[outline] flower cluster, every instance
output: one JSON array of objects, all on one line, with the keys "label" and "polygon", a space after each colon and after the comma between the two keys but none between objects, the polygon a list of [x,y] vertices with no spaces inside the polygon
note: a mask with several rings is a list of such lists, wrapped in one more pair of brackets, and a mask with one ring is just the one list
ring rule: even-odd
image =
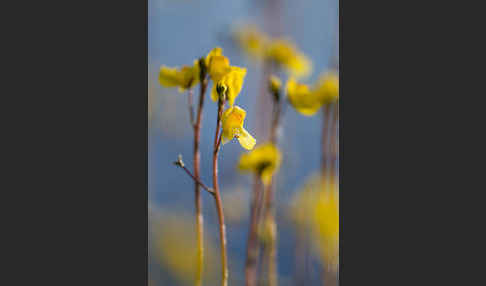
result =
[{"label": "flower cluster", "polygon": [[286,89],[287,97],[291,105],[298,111],[304,115],[309,116],[313,115],[325,104],[336,102],[339,96],[339,81],[338,76],[334,73],[328,73],[323,75],[322,75],[313,87],[297,82],[293,77],[287,82]]},{"label": "flower cluster", "polygon": [[297,48],[290,40],[283,38],[271,38],[263,33],[256,26],[250,25],[236,30],[235,36],[236,41],[239,45],[252,59],[259,60],[268,60],[284,68],[294,76],[299,77],[303,77],[309,75],[312,70],[312,62],[301,52]]},{"label": "flower cluster", "polygon": [[281,153],[275,145],[271,143],[266,143],[256,147],[255,149],[248,153],[241,155],[238,165],[238,169],[242,171],[251,172],[257,174],[265,185],[269,184],[274,173],[279,169],[281,162]]},{"label": "flower cluster", "polygon": [[184,66],[180,68],[175,67],[171,68],[164,65],[160,68],[159,81],[162,86],[169,87],[179,87],[179,91],[182,92],[196,85],[199,81],[199,76],[200,70],[198,61],[196,60],[192,66]]},{"label": "flower cluster", "polygon": [[235,66],[230,66],[230,62],[229,59],[222,55],[222,49],[218,47],[211,51],[206,58],[206,65],[207,65],[209,74],[213,82],[213,87],[211,93],[211,97],[213,101],[218,101],[218,97],[217,86],[219,85],[224,87],[229,105],[233,106],[236,98],[241,91],[246,74],[246,70],[247,69]]},{"label": "flower cluster", "polygon": [[[248,133],[243,127],[246,112],[240,107],[234,105],[236,99],[241,91],[246,73],[246,69],[241,67],[231,66],[228,58],[224,56],[221,47],[216,47],[208,53],[204,60],[204,67],[213,83],[211,94],[211,100],[218,101],[223,95],[223,102],[227,101],[229,105],[228,109],[224,113],[222,119],[222,144],[226,143],[236,137],[243,148],[251,150],[256,143],[255,138]],[[169,87],[178,87],[181,92],[192,87],[199,82],[201,70],[199,61],[195,60],[193,66],[184,66],[181,68],[173,68],[162,66],[159,75],[159,81],[162,86]]]}]

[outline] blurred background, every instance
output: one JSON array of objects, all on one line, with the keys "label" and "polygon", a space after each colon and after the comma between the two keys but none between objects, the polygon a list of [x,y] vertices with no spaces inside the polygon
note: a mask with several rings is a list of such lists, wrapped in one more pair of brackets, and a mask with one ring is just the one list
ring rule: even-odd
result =
[{"label": "blurred background", "polygon": [[[174,66],[191,65],[195,59],[205,56],[213,47],[220,46],[233,65],[248,68],[242,91],[235,102],[247,111],[245,127],[260,143],[266,131],[260,115],[266,111],[260,107],[258,98],[263,86],[261,65],[251,60],[238,46],[233,39],[233,29],[248,24],[253,24],[269,35],[288,37],[313,62],[313,73],[302,81],[312,83],[324,72],[338,64],[338,0],[265,0],[148,0],[148,25],[149,155],[149,285],[191,285],[192,278],[190,262],[196,251],[190,248],[194,245],[194,183],[183,171],[172,164],[181,153],[188,168],[192,171],[193,132],[190,126],[187,105],[187,92],[181,94],[175,89],[166,89],[159,84],[158,77],[160,65]],[[278,229],[278,245],[277,249],[279,285],[322,285],[321,261],[310,251],[305,257],[305,270],[299,252],[302,248],[299,244],[295,226],[291,218],[292,206],[296,193],[321,167],[321,133],[323,121],[322,112],[311,117],[303,116],[287,105],[281,123],[279,147],[283,155],[282,166],[276,178],[276,214]],[[220,184],[226,220],[230,276],[229,285],[244,285],[244,272],[252,180],[251,176],[239,173],[236,168],[239,156],[246,151],[235,141],[224,145],[220,152],[219,162]],[[202,192],[206,251],[204,285],[218,285],[220,268],[217,217],[212,196]],[[205,104],[201,134],[201,180],[211,186],[211,158],[215,128],[217,105],[207,97]],[[284,84],[287,79],[286,73],[278,73]],[[199,86],[194,91],[197,100]]]}]

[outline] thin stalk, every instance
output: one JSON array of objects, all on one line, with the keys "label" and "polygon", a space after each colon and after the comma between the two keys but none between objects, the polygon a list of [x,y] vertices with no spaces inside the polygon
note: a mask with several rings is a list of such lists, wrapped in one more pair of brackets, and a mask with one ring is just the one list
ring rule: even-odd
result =
[{"label": "thin stalk", "polygon": [[[267,261],[268,267],[267,273],[268,285],[275,286],[278,284],[277,257],[277,226],[275,220],[275,215],[274,202],[275,198],[274,189],[274,180],[273,176],[271,182],[265,187],[264,196],[264,206],[263,204],[264,214],[262,223],[269,223],[273,228],[270,239],[267,245],[264,245],[264,257]],[[278,93],[272,96],[274,99],[273,104],[273,114],[269,139],[272,144],[277,145],[278,141],[278,132],[281,116],[281,111],[282,107],[279,100],[280,96]]]},{"label": "thin stalk", "polygon": [[294,285],[306,285],[308,276],[306,275],[307,271],[307,266],[306,262],[307,250],[308,245],[305,234],[307,234],[307,230],[297,225],[296,227],[297,229],[296,233],[297,233],[296,239],[295,258],[294,280]]},{"label": "thin stalk", "polygon": [[223,209],[222,202],[219,189],[218,178],[218,155],[220,147],[221,141],[221,136],[219,132],[221,128],[221,121],[224,103],[225,102],[219,98],[218,105],[218,113],[217,117],[215,137],[214,141],[213,162],[213,181],[214,195],[219,223],[220,242],[221,254],[222,278],[222,285],[227,286],[228,282],[227,250],[226,249],[226,231],[224,219]]},{"label": "thin stalk", "polygon": [[195,127],[194,116],[193,99],[193,90],[191,87],[188,91],[188,106],[190,121],[190,123],[193,128]]},{"label": "thin stalk", "polygon": [[196,184],[200,185],[204,189],[211,194],[214,195],[214,191],[210,188],[208,187],[202,182],[198,179],[186,168],[184,163],[183,163],[181,158],[179,158],[179,160],[173,163],[175,164],[175,165],[180,167],[194,180]]},{"label": "thin stalk", "polygon": [[193,121],[193,110],[191,104],[191,123],[193,124],[194,134],[194,159],[193,157],[195,184],[195,201],[196,221],[197,243],[197,261],[196,286],[201,286],[202,284],[204,257],[204,227],[202,211],[202,203],[199,184],[196,182],[200,180],[200,132],[202,124],[202,112],[204,103],[204,99],[207,85],[207,80],[202,77],[201,80],[199,100],[199,103],[197,111],[197,118],[195,124]]},{"label": "thin stalk", "polygon": [[257,273],[258,259],[259,255],[258,238],[258,229],[259,213],[261,201],[261,182],[259,176],[255,175],[254,177],[253,196],[251,205],[250,224],[248,235],[247,245],[246,262],[245,264],[246,286],[252,286],[256,285]]}]

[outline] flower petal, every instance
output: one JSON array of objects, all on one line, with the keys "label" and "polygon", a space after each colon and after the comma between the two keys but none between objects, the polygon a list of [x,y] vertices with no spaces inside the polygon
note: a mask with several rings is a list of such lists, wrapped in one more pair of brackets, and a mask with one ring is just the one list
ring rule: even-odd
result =
[{"label": "flower petal", "polygon": [[174,87],[179,86],[180,82],[179,75],[177,68],[171,68],[166,66],[162,66],[160,69],[159,77],[159,81],[162,86],[169,87]]},{"label": "flower petal", "polygon": [[217,102],[219,98],[216,87],[216,83],[214,81],[213,84],[210,96],[213,101]]},{"label": "flower petal", "polygon": [[217,82],[221,80],[225,75],[231,71],[228,58],[227,58],[223,56],[212,56],[209,62],[208,71],[210,76],[213,81],[213,82]]},{"label": "flower petal", "polygon": [[241,134],[239,135],[238,140],[241,146],[246,149],[249,150],[253,149],[256,143],[256,139],[249,133],[243,128],[241,128],[240,131]]}]

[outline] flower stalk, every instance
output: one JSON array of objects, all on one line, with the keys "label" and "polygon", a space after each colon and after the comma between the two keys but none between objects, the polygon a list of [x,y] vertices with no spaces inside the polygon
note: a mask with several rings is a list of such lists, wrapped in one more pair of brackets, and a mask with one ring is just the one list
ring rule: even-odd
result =
[{"label": "flower stalk", "polygon": [[194,118],[192,104],[190,110],[191,122],[194,132],[194,159],[193,157],[195,184],[195,202],[196,222],[197,244],[197,259],[196,286],[201,286],[202,284],[204,257],[204,222],[202,212],[202,203],[200,191],[200,185],[196,182],[200,180],[200,132],[202,124],[202,114],[204,103],[204,99],[208,81],[206,77],[206,69],[204,59],[199,59],[200,75],[200,91],[196,122],[194,122]]},{"label": "flower stalk", "polygon": [[262,188],[259,174],[254,176],[253,196],[251,205],[250,224],[250,228],[248,233],[247,248],[247,254],[245,266],[246,286],[252,286],[256,285],[259,252],[258,241],[258,230],[259,214],[261,202],[261,194]]},{"label": "flower stalk", "polygon": [[218,111],[216,125],[216,129],[214,141],[213,160],[213,178],[214,196],[217,212],[219,224],[220,245],[221,251],[222,282],[222,286],[228,286],[228,270],[227,259],[226,236],[226,230],[223,211],[222,201],[219,189],[218,176],[218,155],[220,147],[221,141],[221,136],[220,132],[221,126],[221,121],[225,99],[225,96],[223,92],[219,92],[218,107]]},{"label": "flower stalk", "polygon": [[[264,257],[266,257],[268,266],[268,286],[274,286],[278,285],[277,258],[277,226],[275,221],[274,196],[274,188],[273,175],[271,181],[266,187],[264,194],[264,207],[265,213],[262,221],[265,225],[265,228],[271,230],[269,233],[270,237],[266,245],[264,245]],[[270,133],[270,142],[276,146],[278,142],[278,132],[281,116],[281,112],[282,106],[280,102],[280,90],[271,88],[273,99],[273,115]]]}]

